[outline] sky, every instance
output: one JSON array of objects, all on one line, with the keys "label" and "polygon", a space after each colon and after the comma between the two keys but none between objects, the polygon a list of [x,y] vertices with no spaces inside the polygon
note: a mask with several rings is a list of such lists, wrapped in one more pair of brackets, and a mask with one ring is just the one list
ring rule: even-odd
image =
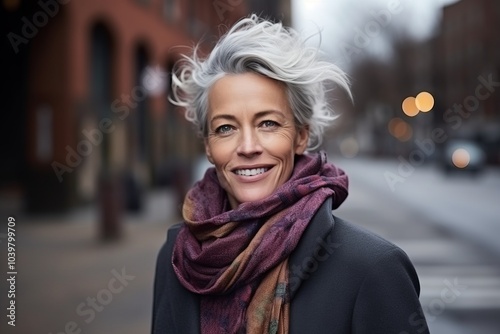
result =
[{"label": "sky", "polygon": [[[441,8],[445,5],[456,2],[458,0],[292,0],[292,26],[307,35],[313,34],[321,29],[321,47],[333,56],[342,58],[340,62],[349,62],[346,50],[352,47],[359,49],[364,52],[369,52],[386,59],[391,55],[386,41],[382,36],[389,29],[395,29],[400,32],[404,32],[417,39],[426,39],[433,34],[441,14]],[[312,39],[310,43],[318,43],[317,39]],[[357,41],[352,37],[358,36]]]}]

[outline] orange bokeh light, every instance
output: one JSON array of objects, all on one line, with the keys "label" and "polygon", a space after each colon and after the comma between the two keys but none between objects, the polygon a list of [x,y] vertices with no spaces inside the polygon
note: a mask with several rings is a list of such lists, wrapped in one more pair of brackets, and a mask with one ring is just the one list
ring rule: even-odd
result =
[{"label": "orange bokeh light", "polygon": [[467,150],[463,149],[464,148],[460,148],[456,150],[455,150],[452,155],[452,161],[455,166],[459,168],[464,168],[468,166],[470,162],[470,155]]},{"label": "orange bokeh light", "polygon": [[416,96],[415,100],[415,104],[418,109],[423,112],[427,112],[431,110],[434,106],[434,98],[431,93],[425,92],[421,92]]},{"label": "orange bokeh light", "polygon": [[410,117],[412,117],[416,116],[419,112],[419,110],[416,104],[416,99],[413,97],[408,97],[403,101],[402,105],[402,109],[405,114]]},{"label": "orange bokeh light", "polygon": [[410,140],[413,134],[413,131],[411,127],[408,123],[403,120],[399,118],[392,118],[388,124],[388,129],[391,135],[392,135],[399,140],[404,142]]}]

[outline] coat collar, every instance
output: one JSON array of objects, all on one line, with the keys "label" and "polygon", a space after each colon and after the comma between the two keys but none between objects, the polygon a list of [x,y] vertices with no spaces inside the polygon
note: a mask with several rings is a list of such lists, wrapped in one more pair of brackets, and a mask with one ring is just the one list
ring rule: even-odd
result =
[{"label": "coat collar", "polygon": [[334,227],[335,221],[332,212],[332,198],[328,197],[320,207],[309,224],[301,238],[298,245],[289,258],[290,292],[290,298],[292,299],[303,281],[307,279],[316,269],[318,263],[324,261],[334,251],[332,250],[338,246],[332,243],[329,237]]}]

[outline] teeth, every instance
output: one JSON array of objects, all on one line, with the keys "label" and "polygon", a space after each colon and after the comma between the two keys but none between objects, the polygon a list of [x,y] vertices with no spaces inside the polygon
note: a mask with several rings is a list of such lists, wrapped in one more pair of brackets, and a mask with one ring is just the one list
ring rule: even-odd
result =
[{"label": "teeth", "polygon": [[234,172],[238,175],[243,176],[253,176],[264,173],[265,172],[269,169],[267,168],[257,168],[255,169],[245,169],[237,170]]}]

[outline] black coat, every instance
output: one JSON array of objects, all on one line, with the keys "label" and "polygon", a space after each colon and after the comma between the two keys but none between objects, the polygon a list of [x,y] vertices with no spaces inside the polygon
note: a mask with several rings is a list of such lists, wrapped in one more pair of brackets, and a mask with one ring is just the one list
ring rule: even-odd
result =
[{"label": "black coat", "polygon": [[[380,237],[332,215],[331,210],[331,200],[327,200],[314,217],[289,259],[291,296],[290,313],[290,334],[315,334],[328,333],[341,334],[354,333],[387,334],[428,333],[426,322],[418,299],[420,287],[415,270],[407,256],[400,248]],[[199,296],[185,289],[179,282],[173,270],[171,262],[172,249],[181,224],[177,224],[169,230],[167,240],[159,253],[155,278],[152,329],[152,334],[200,333]]]}]

